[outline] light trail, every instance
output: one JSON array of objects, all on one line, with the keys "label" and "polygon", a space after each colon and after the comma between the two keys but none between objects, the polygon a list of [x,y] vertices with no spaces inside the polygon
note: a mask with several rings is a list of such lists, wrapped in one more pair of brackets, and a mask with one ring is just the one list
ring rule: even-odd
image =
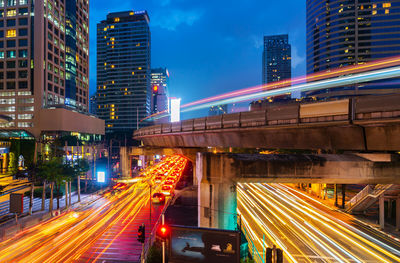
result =
[{"label": "light trail", "polygon": [[341,213],[332,210],[295,190],[279,184],[238,184],[237,190],[238,200],[238,211],[244,223],[242,226],[255,242],[256,250],[265,251],[259,241],[265,234],[269,245],[274,244],[283,249],[285,258],[288,262],[310,262],[310,258],[314,262],[400,262],[400,244],[394,241],[388,242],[380,237],[377,232],[368,234],[364,232],[362,227],[351,225],[352,219],[349,215],[346,222],[336,217]]},{"label": "light trail", "polygon": [[[153,180],[156,174],[160,172],[165,173],[165,178],[173,173],[181,175],[184,168],[186,166],[187,160],[179,156],[167,157],[167,161],[158,164],[145,171],[145,175],[141,180],[122,191],[118,192],[114,195],[108,194],[89,205],[72,211],[42,223],[23,232],[10,239],[0,243],[0,262],[27,262],[31,263],[38,262],[42,263],[51,262],[82,262],[82,260],[87,260],[91,262],[102,261],[102,257],[119,237],[126,231],[128,227],[132,227],[133,223],[144,208],[150,201],[149,192],[150,188],[148,182]],[[86,255],[88,251],[104,234],[110,238],[102,248]],[[116,233],[108,232],[116,224],[123,225]],[[153,191],[158,191],[162,184],[153,186]],[[104,239],[100,242],[101,246]]]},{"label": "light trail", "polygon": [[[394,68],[400,65],[400,58],[399,56],[370,62],[364,64],[348,66],[341,68],[312,74],[291,79],[243,89],[218,95],[188,103],[181,106],[181,112],[187,112],[206,108],[223,104],[235,103],[263,98],[273,96],[288,94],[295,92],[316,90],[351,85],[357,83],[361,83],[397,77],[399,73],[399,69]],[[142,121],[149,119],[157,119],[168,116],[168,112],[165,111],[153,114],[141,120]],[[394,72],[390,73],[393,68]],[[305,83],[307,81],[310,83]]]}]

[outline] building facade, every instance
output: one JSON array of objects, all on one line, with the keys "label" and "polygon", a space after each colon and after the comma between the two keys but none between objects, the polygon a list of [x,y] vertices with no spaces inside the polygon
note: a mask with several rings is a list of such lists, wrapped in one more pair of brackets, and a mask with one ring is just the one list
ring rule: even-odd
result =
[{"label": "building facade", "polygon": [[89,104],[89,110],[90,114],[97,115],[97,95],[95,94],[91,96],[90,95]]},{"label": "building facade", "polygon": [[291,46],[288,41],[288,34],[282,35],[264,36],[263,64],[262,77],[262,83],[265,84],[283,80],[291,78]]},{"label": "building facade", "polygon": [[[371,0],[332,1],[328,0],[307,0],[307,70],[307,74],[319,72],[350,65],[362,64],[371,61],[385,58],[400,55],[400,0],[385,1]],[[396,93],[400,92],[398,80],[382,81],[358,85],[308,92],[302,95],[319,98],[344,97],[357,95],[386,94]]]},{"label": "building facade", "polygon": [[168,110],[168,98],[169,96],[168,91],[169,77],[169,73],[167,69],[165,68],[156,68],[151,70],[151,83],[152,91],[151,108],[152,114]]},{"label": "building facade", "polygon": [[125,133],[130,134],[139,127],[143,127],[144,123],[140,121],[151,113],[151,99],[150,76],[151,71],[150,62],[150,53],[151,45],[149,23],[149,17],[146,11],[108,13],[106,20],[97,23],[97,116],[105,121],[106,127],[106,134],[119,133]]},{"label": "building facade", "polygon": [[11,121],[4,123],[0,123],[0,129],[5,132],[2,137],[13,137],[16,133],[23,137],[39,137],[44,131],[49,132],[62,131],[91,132],[85,128],[74,130],[57,126],[56,122],[50,124],[46,118],[55,115],[63,114],[85,119],[87,115],[81,114],[75,116],[75,112],[88,113],[88,106],[89,40],[89,2],[85,0],[49,0],[45,1],[37,0],[0,0],[0,101],[0,115],[11,117]]}]

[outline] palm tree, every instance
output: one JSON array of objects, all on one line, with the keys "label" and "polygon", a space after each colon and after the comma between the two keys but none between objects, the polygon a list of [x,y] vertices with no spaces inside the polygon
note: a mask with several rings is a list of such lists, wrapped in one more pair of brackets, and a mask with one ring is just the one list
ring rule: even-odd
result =
[{"label": "palm tree", "polygon": [[53,208],[53,202],[54,184],[58,179],[62,173],[62,162],[60,158],[54,157],[47,162],[43,163],[41,168],[39,170],[40,177],[50,182],[50,191],[51,189],[50,200],[49,211],[52,212]]},{"label": "palm tree", "polygon": [[33,209],[34,190],[34,186],[37,179],[37,177],[39,170],[39,163],[31,163],[28,167],[26,171],[28,172],[28,176],[30,183],[30,190],[29,209],[29,214],[32,215]]},{"label": "palm tree", "polygon": [[[68,186],[73,178],[75,178],[77,173],[75,169],[70,163],[67,163],[63,165],[63,167],[62,178],[65,183],[65,193],[66,203],[66,207],[68,207],[68,199],[69,199],[69,205],[71,205],[71,189],[70,185]],[[68,192],[68,188],[69,188],[69,193]],[[69,196],[68,198],[68,194],[69,194]]]},{"label": "palm tree", "polygon": [[87,174],[87,173],[90,169],[90,167],[89,162],[85,159],[79,159],[76,163],[75,165],[75,169],[77,173],[77,186],[78,198],[78,202],[80,202],[81,201],[80,196],[80,178],[82,174]]}]

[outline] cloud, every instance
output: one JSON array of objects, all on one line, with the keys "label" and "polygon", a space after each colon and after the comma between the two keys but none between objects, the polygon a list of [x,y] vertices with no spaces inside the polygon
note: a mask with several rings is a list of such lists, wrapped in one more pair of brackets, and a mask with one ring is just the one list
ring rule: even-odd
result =
[{"label": "cloud", "polygon": [[253,35],[250,37],[254,47],[257,49],[261,48],[262,46],[263,48],[263,40],[262,36],[257,36]]},{"label": "cloud", "polygon": [[161,5],[162,6],[166,6],[170,4],[171,0],[161,0],[160,6]]},{"label": "cloud", "polygon": [[296,46],[292,46],[292,67],[295,68],[299,65],[303,63],[305,59],[305,57],[304,56],[300,56],[298,53],[298,48],[297,50]]},{"label": "cloud", "polygon": [[204,12],[201,10],[185,10],[187,11],[176,9],[171,10],[162,12],[161,14],[159,13],[154,14],[152,20],[153,21],[152,26],[157,26],[171,31],[175,31],[179,25],[185,24],[188,26],[192,26],[195,22],[201,18]]}]

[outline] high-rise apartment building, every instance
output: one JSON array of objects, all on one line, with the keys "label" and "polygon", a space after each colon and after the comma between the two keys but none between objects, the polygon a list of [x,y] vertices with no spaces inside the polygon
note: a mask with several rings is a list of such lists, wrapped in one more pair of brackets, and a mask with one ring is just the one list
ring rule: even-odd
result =
[{"label": "high-rise apartment building", "polygon": [[[77,132],[92,134],[98,134],[103,132],[102,121],[77,112],[87,113],[88,109],[89,33],[89,2],[85,0],[0,0],[0,105],[0,115],[11,117],[11,121],[0,124],[1,129],[10,132],[4,136],[13,137],[16,133],[23,137],[39,137],[42,133]],[[86,125],[92,125],[89,127],[79,125],[79,120],[87,120]],[[78,123],[69,123],[76,119]]]},{"label": "high-rise apartment building", "polygon": [[150,40],[149,17],[146,11],[129,11],[108,14],[105,20],[97,24],[97,116],[106,121],[106,134],[117,133],[126,133],[130,135],[136,128],[144,126],[145,124],[139,121],[149,115],[151,111],[150,107],[151,101],[150,75],[151,71],[150,62]]},{"label": "high-rise apartment building", "polygon": [[151,108],[151,112],[152,114],[163,111],[168,110],[168,97],[169,97],[168,93],[169,73],[167,69],[165,68],[156,68],[151,70],[151,83],[152,91]]},{"label": "high-rise apartment building", "polygon": [[282,35],[264,36],[263,64],[262,76],[262,80],[263,84],[265,84],[283,80],[291,78],[291,46],[288,41],[288,34]]},{"label": "high-rise apartment building", "polygon": [[[383,58],[400,55],[400,0],[384,1],[373,0],[353,1],[306,0],[307,10],[307,74],[324,71],[349,65],[356,65]],[[330,97],[343,97],[357,95],[400,93],[398,79],[389,81],[381,81],[359,85],[334,88],[307,92],[303,95],[323,98]]]}]

